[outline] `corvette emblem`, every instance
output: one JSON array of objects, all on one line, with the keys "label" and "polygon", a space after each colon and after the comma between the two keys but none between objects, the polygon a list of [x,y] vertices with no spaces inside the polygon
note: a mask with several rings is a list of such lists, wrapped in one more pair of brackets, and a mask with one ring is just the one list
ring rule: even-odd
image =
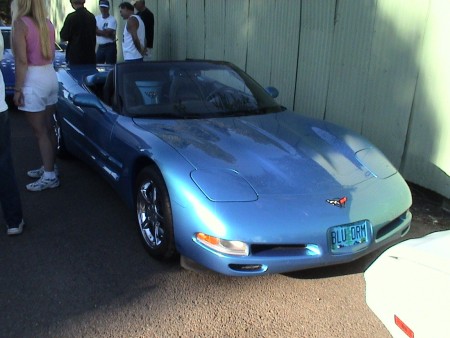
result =
[{"label": "corvette emblem", "polygon": [[327,199],[326,202],[330,204],[341,208],[345,207],[345,205],[347,201],[347,197],[340,197],[342,198]]}]

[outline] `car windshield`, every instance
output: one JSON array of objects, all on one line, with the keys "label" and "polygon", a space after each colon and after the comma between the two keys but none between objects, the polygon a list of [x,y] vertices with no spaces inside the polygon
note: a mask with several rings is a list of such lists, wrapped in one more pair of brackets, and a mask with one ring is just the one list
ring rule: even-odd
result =
[{"label": "car windshield", "polygon": [[118,78],[117,76],[118,92],[124,114],[135,117],[174,118],[208,118],[214,115],[225,116],[247,115],[274,112],[284,110],[281,106],[259,85],[245,73],[229,63],[223,62],[199,61],[185,61],[180,62],[123,63],[117,66]]}]

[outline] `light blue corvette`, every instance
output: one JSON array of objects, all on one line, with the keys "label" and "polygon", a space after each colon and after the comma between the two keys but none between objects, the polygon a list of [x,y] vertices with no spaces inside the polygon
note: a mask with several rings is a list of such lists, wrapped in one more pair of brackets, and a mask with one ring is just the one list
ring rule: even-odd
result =
[{"label": "light blue corvette", "polygon": [[59,128],[60,152],[67,151],[92,165],[106,178],[135,212],[139,231],[146,249],[156,258],[170,259],[179,255],[210,269],[226,275],[245,276],[287,272],[352,261],[400,238],[408,232],[411,221],[410,207],[412,202],[410,191],[403,178],[378,149],[362,137],[348,130],[326,122],[305,117],[281,107],[273,98],[278,94],[275,88],[263,89],[246,74],[230,63],[192,60],[175,62],[119,63],[112,70],[92,67],[59,69],[60,92],[56,118]]}]

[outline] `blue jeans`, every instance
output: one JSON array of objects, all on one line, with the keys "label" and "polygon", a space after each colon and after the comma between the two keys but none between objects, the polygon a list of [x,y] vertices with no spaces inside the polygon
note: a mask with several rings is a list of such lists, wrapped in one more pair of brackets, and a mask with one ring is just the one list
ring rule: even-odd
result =
[{"label": "blue jeans", "polygon": [[98,46],[96,54],[96,62],[99,64],[115,64],[117,61],[117,49],[115,41],[114,43],[110,43]]},{"label": "blue jeans", "polygon": [[8,111],[0,112],[0,201],[6,223],[8,226],[13,227],[18,226],[22,220],[22,210],[20,197],[13,166],[11,151],[11,135]]}]

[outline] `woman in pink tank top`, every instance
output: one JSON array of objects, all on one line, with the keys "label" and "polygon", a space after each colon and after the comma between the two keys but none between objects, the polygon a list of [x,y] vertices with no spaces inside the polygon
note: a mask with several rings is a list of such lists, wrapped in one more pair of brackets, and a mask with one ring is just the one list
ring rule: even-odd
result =
[{"label": "woman in pink tank top", "polygon": [[53,127],[53,116],[56,106],[58,91],[58,83],[53,64],[55,48],[55,32],[53,24],[47,18],[48,14],[45,0],[14,0],[11,5],[13,20],[12,27],[12,45],[15,58],[16,74],[14,101],[19,110],[24,111],[27,119],[30,124],[37,139],[43,166],[27,172],[28,176],[39,179],[25,187],[31,191],[39,191],[60,186],[59,179],[55,171],[56,149],[56,138]]}]

